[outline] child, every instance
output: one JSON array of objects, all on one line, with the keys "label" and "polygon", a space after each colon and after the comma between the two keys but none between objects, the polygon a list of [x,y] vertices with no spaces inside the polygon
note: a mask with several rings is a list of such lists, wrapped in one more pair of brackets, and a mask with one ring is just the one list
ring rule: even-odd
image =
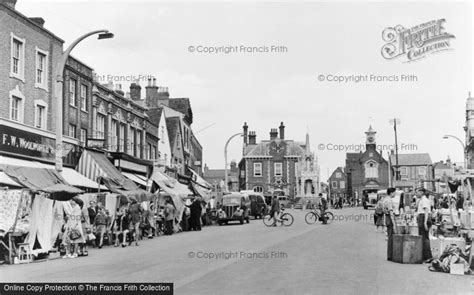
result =
[{"label": "child", "polygon": [[379,227],[381,227],[383,233],[384,227],[384,223],[383,208],[382,199],[380,199],[377,203],[375,208],[375,212],[374,217],[376,220],[376,232],[379,232]]}]

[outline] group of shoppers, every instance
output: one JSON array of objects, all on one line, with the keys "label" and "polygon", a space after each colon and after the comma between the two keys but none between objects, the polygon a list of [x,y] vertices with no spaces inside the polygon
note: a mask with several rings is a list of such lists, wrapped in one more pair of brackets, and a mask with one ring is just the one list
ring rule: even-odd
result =
[{"label": "group of shoppers", "polygon": [[[83,201],[79,198],[75,197],[69,201],[69,206],[64,206],[64,222],[58,240],[58,246],[64,258],[74,258],[88,255],[88,245],[94,245],[101,249],[106,241],[110,245],[114,240],[114,247],[122,246],[123,247],[130,246],[133,242],[137,247],[139,239],[145,236],[151,238],[158,235],[161,231],[165,234],[170,235],[175,232],[176,216],[176,208],[170,198],[166,198],[164,206],[160,207],[155,211],[151,202],[146,210],[134,199],[125,205],[118,208],[114,219],[100,202],[90,201],[88,207],[85,206]],[[201,228],[193,224],[193,228]]]},{"label": "group of shoppers", "polygon": [[[394,227],[396,226],[395,219],[395,205],[393,200],[396,194],[396,189],[392,187],[387,189],[387,195],[377,203],[375,213],[375,222],[377,230],[384,225],[386,226],[387,238],[387,260],[392,261],[393,257],[393,243]],[[416,204],[417,221],[419,234],[422,238],[422,257],[425,262],[429,262],[432,260],[432,256],[429,237],[429,232],[431,225],[431,218],[430,214],[431,210],[431,203],[427,191],[423,188],[416,188]],[[402,193],[401,199],[404,198]]]}]

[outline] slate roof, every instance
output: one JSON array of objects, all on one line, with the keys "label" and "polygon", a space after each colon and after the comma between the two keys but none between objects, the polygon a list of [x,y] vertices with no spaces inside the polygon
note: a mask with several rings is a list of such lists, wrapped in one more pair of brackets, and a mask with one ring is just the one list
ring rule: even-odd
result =
[{"label": "slate roof", "polygon": [[[423,166],[432,164],[432,162],[429,154],[427,153],[415,153],[411,154],[399,154],[398,157],[398,165],[401,166]],[[396,159],[395,155],[390,155],[390,160],[392,164],[396,163]]]},{"label": "slate roof", "polygon": [[189,98],[170,98],[168,104],[170,108],[183,114],[184,114],[187,119],[189,124],[192,124],[193,120],[193,116]]},{"label": "slate roof", "polygon": [[146,111],[146,115],[147,114],[150,121],[154,124],[158,126],[163,112],[163,109],[161,108],[154,108]]},{"label": "slate roof", "polygon": [[[250,145],[245,148],[244,152],[246,157],[267,157],[271,156],[269,153],[269,145],[273,142],[269,140],[265,140],[255,145]],[[285,156],[304,156],[305,152],[304,148],[299,144],[291,140],[283,140],[286,144],[286,152]],[[276,139],[277,142],[282,140]]]}]

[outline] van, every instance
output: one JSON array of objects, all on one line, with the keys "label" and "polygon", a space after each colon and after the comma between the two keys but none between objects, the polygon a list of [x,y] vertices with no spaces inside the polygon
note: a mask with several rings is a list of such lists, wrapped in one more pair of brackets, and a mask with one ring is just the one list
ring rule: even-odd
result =
[{"label": "van", "polygon": [[250,210],[249,215],[254,217],[255,219],[264,217],[267,211],[267,206],[265,200],[265,199],[262,193],[260,193],[252,191],[241,191],[240,193],[244,195],[249,197],[250,201]]}]

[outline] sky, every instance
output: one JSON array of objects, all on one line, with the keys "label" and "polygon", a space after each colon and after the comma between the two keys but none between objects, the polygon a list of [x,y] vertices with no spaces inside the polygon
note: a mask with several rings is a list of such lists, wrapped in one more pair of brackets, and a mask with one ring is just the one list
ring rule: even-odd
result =
[{"label": "sky", "polygon": [[[285,138],[303,142],[308,131],[312,149],[318,157],[323,181],[338,166],[344,166],[345,153],[358,151],[356,145],[365,144],[365,132],[371,124],[377,132],[377,144],[385,145],[383,153],[386,159],[389,146],[394,144],[393,126],[388,122],[392,118],[399,118],[398,137],[400,153],[429,152],[433,162],[450,158],[456,162],[463,162],[462,147],[454,139],[442,140],[443,135],[452,134],[464,140],[465,103],[472,86],[472,62],[473,42],[472,5],[468,2],[326,2],[226,2],[81,1],[51,2],[18,0],[17,9],[28,17],[41,16],[46,20],[45,27],[64,40],[66,46],[80,35],[93,30],[106,28],[116,36],[109,40],[85,39],[71,54],[93,68],[98,76],[124,77],[120,82],[126,90],[129,86],[131,77],[154,75],[159,86],[169,87],[171,97],[190,97],[194,116],[193,129],[203,147],[203,161],[212,169],[224,169],[224,144],[230,136],[241,131],[245,121],[257,135],[257,140],[268,139],[270,130],[285,122]],[[431,54],[420,60],[408,62],[403,57],[389,60],[382,57],[381,48],[386,42],[381,38],[384,29],[398,25],[409,28],[437,19],[444,19],[444,31],[456,36],[450,40],[450,49]],[[399,81],[334,82],[332,77],[352,75],[391,79],[396,76]],[[242,158],[242,139],[236,138],[229,144],[229,160]],[[269,52],[257,52],[251,47],[267,48]],[[146,78],[141,81],[143,96]],[[334,150],[337,145],[346,146],[341,150]],[[401,81],[402,75],[409,81]]]}]

